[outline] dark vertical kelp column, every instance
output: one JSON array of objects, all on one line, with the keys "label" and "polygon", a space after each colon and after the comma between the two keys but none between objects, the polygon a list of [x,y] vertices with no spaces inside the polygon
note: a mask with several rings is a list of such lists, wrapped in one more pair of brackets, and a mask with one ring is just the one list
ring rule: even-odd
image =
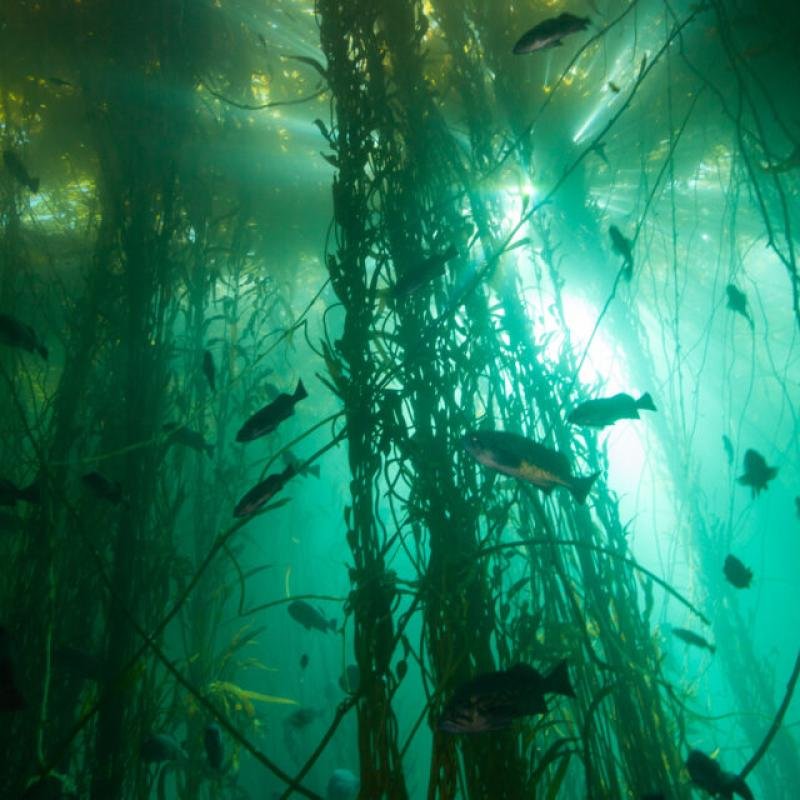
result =
[{"label": "dark vertical kelp column", "polygon": [[[397,4],[380,12],[367,2],[358,8],[321,3],[323,42],[336,107],[335,143],[339,169],[335,190],[339,252],[330,262],[332,279],[348,316],[339,351],[345,355],[357,340],[358,358],[347,357],[351,381],[345,403],[357,411],[354,362],[368,391],[380,375],[372,344],[377,339],[391,358],[384,368],[383,396],[373,395],[384,415],[378,427],[391,433],[385,475],[399,537],[413,533],[412,561],[417,565],[428,652],[419,654],[430,680],[430,722],[434,728],[445,696],[471,675],[525,661],[547,664],[566,654],[584,708],[564,731],[541,725],[535,742],[508,733],[458,739],[435,731],[429,797],[453,797],[461,774],[461,794],[478,797],[489,786],[502,797],[515,797],[563,779],[572,753],[581,758],[590,797],[670,787],[679,795],[680,760],[672,714],[660,701],[658,659],[645,618],[639,615],[637,583],[623,560],[627,547],[613,497],[599,485],[592,500],[596,519],[566,497],[545,501],[526,489],[490,477],[485,480],[461,451],[458,439],[474,424],[471,406],[486,409],[495,426],[522,432],[572,455],[577,471],[588,471],[600,458],[592,439],[574,439],[563,426],[562,408],[569,398],[575,366],[566,344],[563,363],[544,362],[513,274],[502,270],[504,208],[482,197],[480,175],[501,157],[486,110],[496,108],[480,58],[502,62],[503,56],[483,52],[472,32],[490,28],[486,46],[501,41],[495,16],[442,4],[441,21],[454,66],[435,76],[460,94],[473,150],[463,151],[452,139],[441,115],[441,102],[427,77],[421,43],[429,24],[417,3]],[[416,272],[427,256],[458,246],[445,294],[429,284],[412,296],[383,298],[385,287]],[[557,293],[560,281],[542,212],[529,234],[544,244],[542,262]],[[504,599],[514,581],[528,574],[531,608]],[[363,448],[363,419],[360,415],[350,462],[360,448],[374,465],[375,453]],[[469,251],[464,230],[465,215],[477,234]],[[488,292],[469,279],[469,261],[489,288]],[[508,82],[500,79],[499,103],[510,103]],[[513,551],[527,548],[528,559],[521,573]],[[365,248],[353,263],[354,242]],[[557,549],[558,539],[578,542]],[[535,756],[553,746],[540,764]],[[372,353],[371,370],[362,370]]]}]

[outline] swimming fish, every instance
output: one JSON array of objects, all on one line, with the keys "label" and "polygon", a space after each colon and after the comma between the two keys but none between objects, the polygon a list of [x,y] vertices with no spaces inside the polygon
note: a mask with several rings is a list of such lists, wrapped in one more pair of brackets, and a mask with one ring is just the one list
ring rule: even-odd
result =
[{"label": "swimming fish", "polygon": [[571,412],[566,419],[573,424],[601,428],[612,424],[621,419],[639,419],[639,410],[657,410],[649,393],[645,393],[637,400],[625,393],[620,393],[608,398],[600,398],[583,402]]},{"label": "swimming fish", "polygon": [[462,444],[469,453],[484,466],[529,482],[549,493],[557,486],[564,486],[570,491],[578,503],[583,504],[599,472],[584,477],[572,475],[570,463],[565,455],[516,434],[503,431],[472,431],[463,438]]},{"label": "swimming fish", "polygon": [[727,579],[734,587],[742,589],[749,587],[753,577],[753,572],[742,563],[739,559],[732,555],[728,555],[725,560],[723,570],[724,574]]},{"label": "swimming fish", "polygon": [[731,439],[726,435],[722,434],[722,439],[723,445],[725,450],[729,465],[733,464],[734,455],[734,451]]},{"label": "swimming fish", "polygon": [[33,504],[39,504],[41,501],[41,491],[39,482],[35,481],[26,487],[22,488],[18,488],[12,481],[4,478],[0,478],[0,506],[14,507],[16,503],[21,501]]},{"label": "swimming fish", "polygon": [[96,471],[93,471],[82,476],[81,480],[98,498],[106,500],[114,505],[120,504],[123,498],[122,491],[122,487],[119,482],[110,480]]},{"label": "swimming fish", "polygon": [[6,168],[16,181],[25,186],[34,194],[38,192],[40,182],[38,178],[31,177],[26,167],[16,154],[10,150],[3,151],[3,160]]},{"label": "swimming fish", "polygon": [[672,632],[676,637],[688,644],[701,648],[708,649],[711,653],[715,653],[716,647],[701,636],[689,630],[677,627],[673,627]]},{"label": "swimming fish", "polygon": [[744,474],[740,476],[737,480],[741,485],[746,485],[751,487],[751,497],[756,497],[763,490],[767,489],[767,484],[770,480],[774,479],[778,471],[776,467],[767,466],[766,462],[762,455],[753,449],[749,449],[745,452],[744,459]]},{"label": "swimming fish", "polygon": [[297,730],[300,730],[306,727],[312,722],[319,717],[321,712],[315,709],[306,707],[302,707],[295,710],[284,719],[284,724]]},{"label": "swimming fish", "polygon": [[221,770],[224,762],[224,748],[221,728],[215,723],[210,723],[205,727],[203,741],[206,754],[209,765],[215,770]]},{"label": "swimming fish", "polygon": [[32,353],[38,353],[44,360],[48,360],[48,350],[40,341],[34,330],[28,325],[7,314],[0,313],[0,343],[12,347],[20,348]]},{"label": "swimming fish", "polygon": [[202,370],[212,392],[216,392],[216,371],[212,353],[206,349],[203,354]]},{"label": "swimming fish", "polygon": [[753,320],[748,310],[746,294],[732,284],[726,285],[727,301],[727,308],[744,317],[748,322],[751,328],[754,328]]},{"label": "swimming fish", "polygon": [[590,19],[576,16],[565,11],[557,17],[547,19],[539,23],[522,35],[513,48],[513,54],[525,54],[553,47],[561,46],[563,37],[585,30],[590,23]]},{"label": "swimming fish", "polygon": [[236,437],[236,441],[241,442],[251,441],[274,431],[281,422],[289,418],[294,412],[295,404],[308,396],[301,379],[299,380],[293,395],[282,393],[273,401],[250,417],[239,430]]},{"label": "swimming fish", "polygon": [[719,763],[705,754],[698,750],[691,750],[687,757],[686,766],[693,783],[713,796],[731,800],[734,793],[747,800],[754,800],[752,792],[742,779],[736,774],[724,771]]},{"label": "swimming fish", "polygon": [[309,655],[306,653],[302,653],[299,664],[301,669],[304,670],[308,667],[309,661]]},{"label": "swimming fish", "polygon": [[294,600],[288,606],[288,612],[290,616],[307,630],[314,629],[324,632],[335,631],[337,624],[335,619],[326,619],[320,611],[305,601],[301,600]]},{"label": "swimming fish", "polygon": [[438,724],[439,729],[452,733],[473,733],[502,730],[509,727],[515,718],[548,712],[544,695],[553,693],[571,697],[575,696],[569,680],[566,661],[560,661],[546,677],[529,665],[517,664],[508,670],[492,672],[481,675],[460,686],[446,705]]},{"label": "swimming fish", "polygon": [[11,637],[6,628],[0,626],[0,712],[12,713],[24,710],[28,705],[18,687],[15,679],[16,671],[13,658]]},{"label": "swimming fish", "polygon": [[294,468],[289,464],[283,472],[272,474],[249,490],[239,501],[234,510],[234,517],[248,516],[256,511],[283,488],[283,487],[295,474]]},{"label": "swimming fish", "polygon": [[176,423],[167,423],[161,428],[164,432],[169,434],[167,441],[168,444],[176,444],[184,446],[194,450],[200,453],[205,453],[209,458],[213,457],[214,449],[214,445],[207,442],[201,433],[185,426],[180,426]]},{"label": "swimming fish", "polygon": [[360,782],[357,776],[349,770],[340,768],[335,770],[331,775],[328,782],[326,792],[326,800],[356,800],[360,786]]},{"label": "swimming fish", "polygon": [[407,297],[413,294],[443,273],[447,262],[458,256],[458,249],[453,244],[440,254],[433,255],[426,259],[414,269],[404,273],[389,290],[389,295],[395,300]]},{"label": "swimming fish", "polygon": [[623,235],[617,226],[612,225],[608,228],[612,244],[612,250],[624,258],[625,264],[625,268],[623,274],[624,279],[629,283],[632,277],[633,267],[632,242]]},{"label": "swimming fish", "polygon": [[146,737],[141,743],[139,753],[143,762],[148,763],[157,763],[171,761],[181,761],[186,760],[187,756],[185,752],[173,736],[161,733],[162,734],[152,734]]}]

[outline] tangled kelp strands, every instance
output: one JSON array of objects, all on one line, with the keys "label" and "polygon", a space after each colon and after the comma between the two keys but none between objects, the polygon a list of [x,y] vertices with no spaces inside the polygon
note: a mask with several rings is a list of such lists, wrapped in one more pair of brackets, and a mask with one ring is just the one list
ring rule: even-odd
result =
[{"label": "tangled kelp strands", "polygon": [[9,567],[0,589],[0,794],[14,798],[498,798],[790,797],[800,780],[792,701],[800,670],[794,606],[784,600],[797,554],[795,506],[800,458],[795,385],[800,298],[795,252],[800,140],[785,79],[800,70],[793,44],[800,22],[796,9],[778,4],[613,0],[585,4],[380,0],[183,3],[84,3],[49,9],[14,0],[0,26],[0,139],[0,405],[0,555]]}]

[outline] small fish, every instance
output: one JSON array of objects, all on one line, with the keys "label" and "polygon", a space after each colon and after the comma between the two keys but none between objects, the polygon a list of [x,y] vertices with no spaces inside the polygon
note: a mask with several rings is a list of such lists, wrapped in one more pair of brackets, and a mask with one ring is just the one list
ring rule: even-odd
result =
[{"label": "small fish", "polygon": [[309,663],[309,657],[307,653],[302,653],[299,664],[301,669],[304,670],[308,667]]},{"label": "small fish", "polygon": [[360,786],[360,782],[357,776],[349,770],[338,768],[332,773],[329,779],[327,786],[325,800],[356,800]]},{"label": "small fish", "polygon": [[251,441],[274,431],[281,422],[289,418],[294,412],[294,405],[308,395],[300,379],[293,395],[282,393],[273,401],[250,417],[237,433],[236,441],[241,442]]},{"label": "small fish", "polygon": [[284,463],[293,467],[298,475],[303,476],[310,474],[318,478],[320,477],[320,464],[311,464],[306,466],[301,469],[302,461],[290,450],[284,450],[282,454],[282,459]]},{"label": "small fish", "polygon": [[578,17],[565,11],[557,17],[544,20],[526,32],[516,43],[513,48],[513,53],[518,55],[530,53],[540,50],[562,45],[562,37],[585,30],[590,23],[590,19]]},{"label": "small fish", "polygon": [[64,79],[60,78],[56,76],[48,76],[45,80],[52,85],[58,87],[73,87],[72,83]]},{"label": "small fish", "polygon": [[167,734],[151,734],[141,742],[139,753],[141,760],[145,763],[156,763],[172,761],[183,761],[187,759],[187,755],[183,749],[173,737]]},{"label": "small fish", "polygon": [[346,668],[344,672],[339,678],[339,685],[343,692],[352,694],[358,691],[360,683],[360,670],[358,666],[354,664],[350,664]]},{"label": "small fish", "polygon": [[16,154],[10,150],[3,151],[3,160],[6,168],[15,180],[22,185],[27,187],[34,194],[38,192],[40,182],[38,178],[32,178],[25,166]]},{"label": "small fish", "polygon": [[178,444],[189,448],[201,453],[206,453],[209,458],[213,457],[214,449],[214,445],[206,442],[202,434],[185,426],[180,426],[176,423],[167,423],[161,428],[164,432],[169,434],[167,440],[167,444]]},{"label": "small fish", "polygon": [[570,491],[578,503],[583,504],[599,472],[584,477],[572,475],[569,461],[565,455],[516,434],[502,431],[474,431],[466,435],[461,444],[481,464],[505,474],[530,482],[549,494],[557,486],[564,486]]},{"label": "small fish", "polygon": [[81,480],[98,498],[106,500],[114,505],[120,504],[123,499],[122,486],[119,482],[110,480],[96,471],[93,471],[82,476]]},{"label": "small fish", "polygon": [[100,682],[104,679],[106,672],[103,658],[74,646],[65,644],[56,646],[53,651],[53,658],[54,664],[58,670],[63,672],[78,680]]},{"label": "small fish", "polygon": [[389,295],[396,300],[410,296],[442,274],[447,263],[458,255],[458,249],[452,244],[447,250],[442,253],[434,255],[426,259],[414,269],[403,274],[389,290]]},{"label": "small fish", "polygon": [[657,411],[657,410],[649,393],[645,393],[637,400],[625,393],[620,393],[608,398],[600,398],[584,402],[575,408],[568,416],[568,421],[573,424],[602,428],[622,419],[639,419],[639,410]]},{"label": "small fish", "polygon": [[707,640],[698,634],[686,629],[676,627],[672,627],[672,632],[676,637],[688,644],[707,649],[712,653],[714,653],[716,649],[715,645],[710,644]]},{"label": "small fish", "polygon": [[202,370],[212,392],[216,392],[216,371],[212,353],[206,349],[203,354]]},{"label": "small fish", "polygon": [[589,149],[597,154],[604,162],[607,166],[611,166],[607,156],[605,148],[606,148],[606,144],[602,141],[598,141],[592,145]]},{"label": "small fish", "polygon": [[18,688],[15,679],[16,671],[13,658],[11,637],[6,628],[0,626],[0,712],[12,713],[24,710],[28,705]]},{"label": "small fish", "polygon": [[208,763],[214,770],[219,771],[222,769],[224,761],[224,748],[221,729],[216,723],[210,723],[205,728],[203,741]]},{"label": "small fish", "polygon": [[618,94],[621,90],[620,86],[614,82],[612,81],[608,81],[607,85],[610,91],[611,91],[616,94]]},{"label": "small fish", "polygon": [[301,600],[295,600],[288,605],[288,612],[291,617],[303,626],[306,630],[315,629],[325,632],[336,630],[337,624],[335,619],[326,619],[320,611],[305,601]]},{"label": "small fish", "polygon": [[19,502],[25,502],[31,504],[39,504],[41,501],[41,488],[38,480],[33,482],[28,486],[21,489],[16,486],[12,481],[4,478],[0,478],[0,506],[14,507]]},{"label": "small fish", "polygon": [[747,295],[732,284],[726,285],[727,301],[727,308],[744,317],[748,322],[751,328],[754,329],[753,319],[749,313],[747,305]]},{"label": "small fish", "polygon": [[306,707],[301,707],[294,711],[285,718],[284,724],[299,731],[306,727],[320,715],[320,711]]},{"label": "small fish", "polygon": [[743,589],[749,587],[753,577],[753,572],[742,563],[739,559],[732,555],[728,555],[725,560],[723,570],[726,578],[736,588]]},{"label": "small fish", "polygon": [[283,487],[295,474],[293,467],[289,465],[283,472],[272,474],[249,490],[238,502],[234,510],[234,517],[240,517],[247,516],[255,512],[283,488]]},{"label": "small fish", "polygon": [[722,435],[722,440],[725,451],[729,465],[733,465],[734,455],[734,450],[731,439],[726,435]]},{"label": "small fish", "polygon": [[629,283],[632,277],[633,267],[632,242],[623,235],[617,226],[611,225],[609,228],[609,234],[611,239],[613,251],[624,258],[625,264],[623,275],[624,279]]},{"label": "small fish", "polygon": [[719,763],[705,754],[698,750],[692,750],[687,757],[686,766],[693,783],[714,797],[721,797],[730,800],[735,793],[746,800],[754,800],[752,793],[743,780],[736,774],[724,771]]},{"label": "small fish", "polygon": [[569,680],[566,661],[560,661],[546,677],[527,664],[518,664],[507,670],[483,674],[460,686],[446,705],[438,724],[439,729],[452,733],[474,733],[507,729],[515,718],[548,712],[544,695],[553,693],[571,697],[575,696]]},{"label": "small fish", "polygon": [[756,451],[752,449],[748,449],[745,453],[744,458],[744,474],[740,476],[737,480],[741,485],[747,485],[751,487],[751,497],[756,497],[763,490],[767,489],[767,484],[770,480],[774,479],[778,471],[776,467],[767,466],[765,459]]},{"label": "small fish", "polygon": [[800,496],[796,496],[795,498],[796,512],[797,517],[800,518]]},{"label": "small fish", "polygon": [[33,328],[9,315],[0,313],[0,343],[10,347],[16,347],[32,353],[38,353],[44,360],[48,360],[48,350],[40,341]]}]

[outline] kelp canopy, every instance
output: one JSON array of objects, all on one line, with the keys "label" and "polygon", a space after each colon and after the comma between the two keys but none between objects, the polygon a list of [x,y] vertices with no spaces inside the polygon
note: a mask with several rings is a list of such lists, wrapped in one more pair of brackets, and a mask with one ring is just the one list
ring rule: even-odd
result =
[{"label": "kelp canopy", "polygon": [[[0,14],[0,315],[0,558],[2,797],[118,798],[341,797],[380,798],[689,798],[694,791],[686,754],[698,748],[764,798],[788,798],[800,783],[800,758],[791,730],[799,617],[796,600],[800,293],[796,255],[800,161],[798,6],[786,2],[614,0],[504,2],[500,0],[250,0],[33,3],[9,0]],[[485,733],[452,733],[439,725],[449,701],[475,677],[527,664],[546,674],[564,659],[575,698],[550,696],[548,714],[522,715],[524,696],[472,698],[483,715],[502,707],[515,718]],[[553,451],[544,465],[568,486],[543,491],[535,463],[479,464],[464,443],[474,430],[516,433]],[[622,393],[650,393],[656,410],[600,430],[567,422],[579,403]],[[589,17],[556,46],[517,56],[511,50],[525,31],[563,13]],[[253,441],[236,441],[243,423],[266,405],[269,423]],[[753,569],[731,582],[731,553]],[[574,482],[592,482],[585,504]]]}]

